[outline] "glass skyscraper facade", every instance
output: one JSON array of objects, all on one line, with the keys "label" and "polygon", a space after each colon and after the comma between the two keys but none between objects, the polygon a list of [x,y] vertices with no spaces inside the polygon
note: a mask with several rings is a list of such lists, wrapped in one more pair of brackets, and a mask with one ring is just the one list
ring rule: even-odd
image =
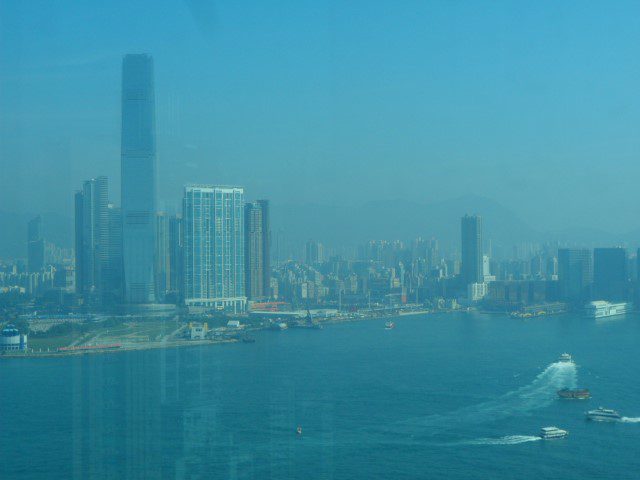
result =
[{"label": "glass skyscraper facade", "polygon": [[565,301],[578,305],[582,305],[589,300],[591,293],[591,289],[593,278],[593,270],[592,255],[590,250],[585,248],[563,248],[558,250],[558,274],[560,298]]},{"label": "glass skyscraper facade", "polygon": [[185,303],[189,308],[197,307],[212,308],[236,312],[244,310],[246,303],[244,268],[244,193],[242,188],[205,185],[191,185],[185,187],[183,203],[184,259],[184,291]]},{"label": "glass skyscraper facade", "polygon": [[156,205],[156,149],[155,126],[155,103],[153,65],[153,58],[147,54],[125,55],[123,62],[122,79],[121,169],[121,202],[123,229],[123,254],[125,293],[125,302],[130,303],[151,303],[155,301],[154,288],[154,261],[156,229],[155,225]]}]

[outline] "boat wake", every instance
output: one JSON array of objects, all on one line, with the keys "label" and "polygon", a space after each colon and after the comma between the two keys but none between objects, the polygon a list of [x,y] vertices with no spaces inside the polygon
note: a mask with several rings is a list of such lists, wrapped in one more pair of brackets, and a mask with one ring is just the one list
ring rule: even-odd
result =
[{"label": "boat wake", "polygon": [[622,417],[619,421],[622,423],[640,423],[640,417]]},{"label": "boat wake", "polygon": [[472,440],[460,442],[460,444],[471,445],[513,445],[537,441],[541,440],[541,436],[514,435],[511,435],[498,438],[480,438]]},{"label": "boat wake", "polygon": [[529,384],[507,393],[492,400],[467,407],[445,414],[428,416],[403,422],[406,426],[420,429],[424,434],[426,426],[431,435],[440,431],[470,424],[480,424],[519,415],[525,415],[532,411],[543,408],[549,405],[555,400],[557,391],[563,388],[576,388],[577,380],[577,373],[575,364],[568,362],[557,362],[549,365]]}]

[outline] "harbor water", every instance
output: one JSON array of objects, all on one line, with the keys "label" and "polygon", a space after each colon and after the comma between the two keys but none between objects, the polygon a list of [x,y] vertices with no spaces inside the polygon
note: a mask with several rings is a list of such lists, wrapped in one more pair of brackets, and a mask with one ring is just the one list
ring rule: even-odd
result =
[{"label": "harbor water", "polygon": [[[395,328],[385,330],[385,318],[331,325],[322,330],[302,329],[258,332],[256,342],[51,358],[17,358],[0,360],[0,479],[72,478],[369,479],[441,479],[640,478],[640,315],[634,314],[599,321],[576,314],[523,319],[473,313],[419,315],[394,318]],[[586,421],[584,411],[601,406],[618,410],[623,420],[602,424]],[[591,400],[560,400],[555,393],[561,388],[590,388]],[[555,426],[570,431],[567,438],[544,441],[538,435],[542,426]],[[563,351],[572,354],[576,364],[557,361]]]}]

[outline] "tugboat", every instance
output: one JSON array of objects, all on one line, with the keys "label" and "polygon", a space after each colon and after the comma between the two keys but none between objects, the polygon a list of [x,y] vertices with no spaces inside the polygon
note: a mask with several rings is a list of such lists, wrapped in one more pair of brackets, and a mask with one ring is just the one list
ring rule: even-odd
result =
[{"label": "tugboat", "polygon": [[590,399],[590,391],[587,389],[564,389],[557,391],[558,397],[565,399]]},{"label": "tugboat", "polygon": [[389,321],[385,323],[385,329],[388,330],[395,328],[395,323],[391,321]]},{"label": "tugboat", "polygon": [[554,426],[548,427],[543,427],[540,433],[540,437],[545,440],[552,439],[563,438],[568,435],[568,431],[560,429]]},{"label": "tugboat", "polygon": [[606,409],[602,407],[597,408],[597,409],[586,412],[587,419],[594,421],[617,421],[621,419],[621,415],[616,411],[611,409]]}]

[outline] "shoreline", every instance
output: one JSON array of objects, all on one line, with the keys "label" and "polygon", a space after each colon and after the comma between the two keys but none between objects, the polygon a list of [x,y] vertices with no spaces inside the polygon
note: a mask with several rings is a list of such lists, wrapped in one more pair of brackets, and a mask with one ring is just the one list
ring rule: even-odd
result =
[{"label": "shoreline", "polygon": [[[201,340],[183,340],[163,342],[153,342],[132,346],[133,345],[118,348],[85,350],[33,352],[4,353],[0,355],[0,360],[5,359],[28,358],[63,358],[73,356],[108,354],[116,354],[124,352],[161,349],[164,348],[181,348],[207,345],[209,346],[236,343],[240,341],[238,338],[227,338],[223,339]],[[401,311],[391,314],[366,315],[361,317],[355,316],[351,317],[329,318],[319,323],[322,325],[333,325],[342,323],[346,323],[366,321],[377,319],[435,314],[443,313],[466,312],[463,310],[449,310],[435,311],[424,309],[420,310]],[[268,326],[259,328],[243,330],[245,332],[255,332],[268,330]]]}]

